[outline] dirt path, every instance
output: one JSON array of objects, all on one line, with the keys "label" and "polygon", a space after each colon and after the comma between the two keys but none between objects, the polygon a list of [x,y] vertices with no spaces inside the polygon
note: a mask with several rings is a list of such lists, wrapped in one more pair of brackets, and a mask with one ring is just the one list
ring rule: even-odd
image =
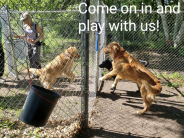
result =
[{"label": "dirt path", "polygon": [[152,137],[171,138],[184,138],[184,97],[182,97],[180,93],[184,90],[183,88],[177,89],[167,87],[163,84],[167,83],[163,80],[161,80],[163,88],[162,92],[157,98],[158,102],[153,104],[150,109],[145,115],[139,115],[135,112],[144,108],[143,101],[139,93],[136,93],[137,87],[135,83],[129,82],[118,82],[117,89],[114,94],[110,94],[110,88],[112,84],[112,81],[108,80],[104,82],[104,87],[98,95],[95,106],[95,110],[92,116],[91,126],[86,137],[91,138],[118,138],[141,137],[148,138]]}]

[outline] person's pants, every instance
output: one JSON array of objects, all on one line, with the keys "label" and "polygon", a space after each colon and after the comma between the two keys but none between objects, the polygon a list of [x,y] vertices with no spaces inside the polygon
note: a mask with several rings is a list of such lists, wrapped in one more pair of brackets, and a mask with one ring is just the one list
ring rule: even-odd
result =
[{"label": "person's pants", "polygon": [[28,52],[29,64],[30,68],[35,68],[40,69],[41,68],[40,57],[40,51],[41,47],[34,47],[29,44],[28,45],[28,50],[27,48]]},{"label": "person's pants", "polygon": [[3,48],[0,42],[0,77],[3,76],[4,72],[4,60],[5,62],[4,57],[4,53]]}]

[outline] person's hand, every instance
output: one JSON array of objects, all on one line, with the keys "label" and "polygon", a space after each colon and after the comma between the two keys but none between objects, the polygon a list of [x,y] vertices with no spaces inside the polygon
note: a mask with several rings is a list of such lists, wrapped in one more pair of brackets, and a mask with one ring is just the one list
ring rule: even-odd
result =
[{"label": "person's hand", "polygon": [[14,35],[15,38],[19,38],[19,36],[18,35]]},{"label": "person's hand", "polygon": [[27,40],[28,41],[32,44],[36,43],[35,42],[35,40],[31,40],[29,37]]},{"label": "person's hand", "polygon": [[33,44],[35,44],[35,40],[33,40],[29,39],[28,41]]}]

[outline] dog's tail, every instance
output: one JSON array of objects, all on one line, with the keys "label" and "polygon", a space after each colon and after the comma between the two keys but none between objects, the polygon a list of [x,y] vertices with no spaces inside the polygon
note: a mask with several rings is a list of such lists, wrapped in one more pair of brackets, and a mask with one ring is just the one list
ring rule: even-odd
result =
[{"label": "dog's tail", "polygon": [[42,72],[42,69],[30,68],[29,71],[35,75],[40,76]]},{"label": "dog's tail", "polygon": [[148,83],[146,83],[148,82],[142,79],[140,79],[140,80],[144,86],[145,86],[146,90],[155,95],[157,95],[161,93],[162,87],[159,81],[156,82],[156,85],[151,85]]},{"label": "dog's tail", "polygon": [[[29,72],[30,72],[35,75],[40,76],[42,72],[42,67],[41,69],[31,68],[30,67]],[[23,71],[24,74],[28,73],[28,70],[27,69]]]}]

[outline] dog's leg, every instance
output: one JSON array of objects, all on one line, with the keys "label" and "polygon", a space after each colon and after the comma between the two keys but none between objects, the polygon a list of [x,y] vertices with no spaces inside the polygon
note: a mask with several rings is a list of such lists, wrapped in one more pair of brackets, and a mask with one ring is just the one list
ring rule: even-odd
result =
[{"label": "dog's leg", "polygon": [[118,74],[114,71],[112,71],[108,73],[104,76],[99,79],[101,81],[103,81],[108,78],[112,76],[114,76]]},{"label": "dog's leg", "polygon": [[117,84],[120,78],[118,77],[120,76],[116,76],[116,77],[111,89],[112,91],[109,93],[114,93],[114,92],[116,89]]},{"label": "dog's leg", "polygon": [[72,71],[67,71],[65,74],[69,77],[71,78],[71,82],[73,82],[75,80],[75,76]]},{"label": "dog's leg", "polygon": [[46,81],[42,83],[44,87],[44,88],[48,89],[51,88],[51,84],[50,86],[49,82],[46,82]]},{"label": "dog's leg", "polygon": [[144,109],[140,111],[137,111],[138,114],[142,114],[149,110],[152,102],[153,100],[146,95],[149,95],[151,93],[147,92],[148,91],[144,88],[146,87],[142,85],[141,88],[141,97],[143,98],[145,105]]},{"label": "dog's leg", "polygon": [[50,77],[52,76],[47,77],[50,79],[48,80],[44,80],[43,83],[44,88],[49,89],[51,89],[53,85],[56,81],[56,80],[55,76]]},{"label": "dog's leg", "polygon": [[138,90],[135,92],[140,93],[140,88],[138,84],[137,83]]}]

